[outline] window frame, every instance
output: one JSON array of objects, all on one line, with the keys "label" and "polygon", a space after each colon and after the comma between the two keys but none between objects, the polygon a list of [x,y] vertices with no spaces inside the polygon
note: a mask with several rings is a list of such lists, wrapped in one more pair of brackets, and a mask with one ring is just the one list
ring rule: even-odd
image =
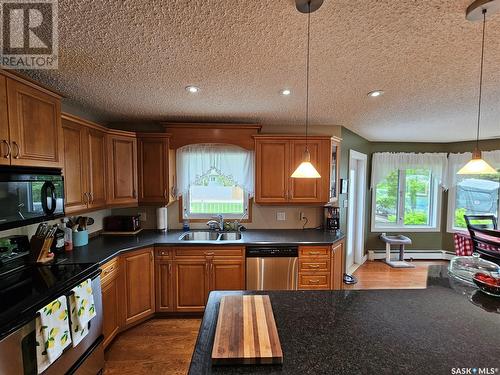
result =
[{"label": "window frame", "polygon": [[[435,232],[441,232],[442,200],[442,194],[443,190],[439,185],[435,178],[431,174],[430,195],[431,195],[430,208],[429,212],[431,217],[432,225],[420,226],[404,226],[404,216],[400,218],[400,213],[404,212],[405,204],[406,182],[406,169],[398,169],[398,192],[397,215],[397,224],[392,224],[382,227],[376,225],[376,195],[377,187],[373,186],[371,196],[372,200],[371,209],[371,232],[376,233],[392,232],[401,233],[424,232],[432,233]],[[415,168],[407,168],[411,170]]]},{"label": "window frame", "polygon": [[[447,219],[447,227],[446,229],[447,233],[468,233],[467,228],[455,228],[454,225],[455,214],[456,204],[456,198],[457,188],[455,184],[448,189],[448,196]],[[497,215],[500,216],[500,198],[498,201]],[[499,199],[500,197],[500,188],[499,190]]]}]

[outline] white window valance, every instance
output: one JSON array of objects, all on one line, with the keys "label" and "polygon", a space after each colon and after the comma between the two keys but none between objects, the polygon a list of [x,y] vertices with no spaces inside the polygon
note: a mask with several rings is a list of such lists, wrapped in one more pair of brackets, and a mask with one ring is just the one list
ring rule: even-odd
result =
[{"label": "white window valance", "polygon": [[[448,179],[447,177],[449,187],[454,187],[457,183],[457,173],[466,163],[470,161],[472,157],[472,153],[468,152],[464,153],[454,153],[449,155],[448,172]],[[498,170],[500,169],[500,150],[493,151],[482,152],[482,156],[485,161],[489,163],[492,167]]]},{"label": "white window valance", "polygon": [[177,173],[177,193],[179,196],[187,193],[191,185],[195,183],[201,177],[214,170],[223,175],[233,180],[237,186],[241,187],[252,198],[254,194],[254,152],[233,145],[223,144],[193,144],[179,148],[176,153]]},{"label": "white window valance", "polygon": [[393,153],[386,152],[382,153],[374,153],[372,159],[372,170],[371,187],[373,188],[387,177],[391,173],[396,170],[415,169],[419,169],[423,168],[430,169],[433,176],[439,184],[446,186],[447,169],[448,161],[446,153]]}]

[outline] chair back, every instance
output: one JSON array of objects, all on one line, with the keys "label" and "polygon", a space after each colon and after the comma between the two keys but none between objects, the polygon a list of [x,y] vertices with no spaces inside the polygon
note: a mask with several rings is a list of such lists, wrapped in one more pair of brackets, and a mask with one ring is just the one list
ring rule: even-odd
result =
[{"label": "chair back", "polygon": [[500,231],[480,228],[473,226],[469,225],[468,229],[473,243],[474,251],[480,254],[482,258],[496,263],[500,265]]},{"label": "chair back", "polygon": [[489,229],[498,229],[497,224],[497,220],[495,216],[493,215],[464,215],[464,218],[468,227],[471,226],[478,228]]}]

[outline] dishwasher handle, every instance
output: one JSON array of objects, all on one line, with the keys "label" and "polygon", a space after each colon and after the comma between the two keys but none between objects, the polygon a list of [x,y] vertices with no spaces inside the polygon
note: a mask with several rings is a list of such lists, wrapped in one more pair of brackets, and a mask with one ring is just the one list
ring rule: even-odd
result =
[{"label": "dishwasher handle", "polygon": [[254,246],[246,248],[246,258],[257,257],[298,257],[298,246],[288,246],[284,247],[274,246],[261,247]]}]

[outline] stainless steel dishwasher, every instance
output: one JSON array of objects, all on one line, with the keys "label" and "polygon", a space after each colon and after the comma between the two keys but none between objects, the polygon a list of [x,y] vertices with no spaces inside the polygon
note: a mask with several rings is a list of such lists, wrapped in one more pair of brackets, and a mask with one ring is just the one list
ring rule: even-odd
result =
[{"label": "stainless steel dishwasher", "polygon": [[254,246],[246,248],[246,290],[297,290],[298,278],[298,248],[293,246]]}]

